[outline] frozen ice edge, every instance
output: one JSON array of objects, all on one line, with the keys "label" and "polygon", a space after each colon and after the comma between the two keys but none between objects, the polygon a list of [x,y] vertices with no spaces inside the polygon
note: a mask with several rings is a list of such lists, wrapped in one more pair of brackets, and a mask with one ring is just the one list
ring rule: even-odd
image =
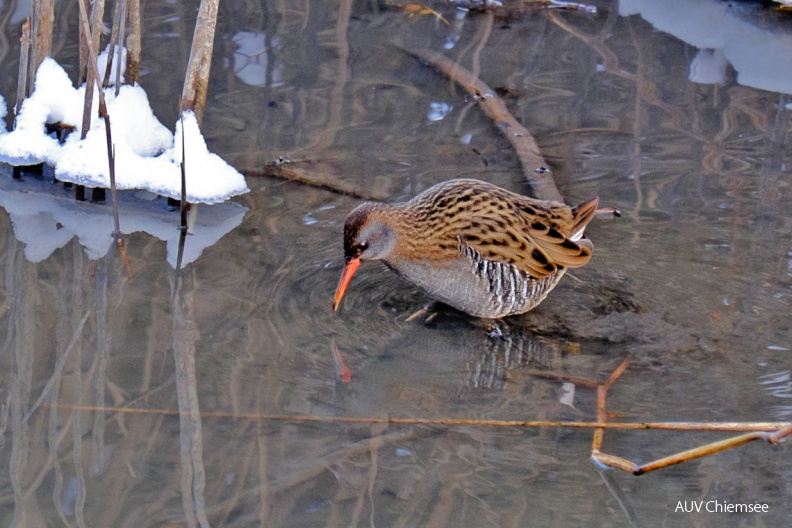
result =
[{"label": "frozen ice edge", "polygon": [[[173,134],[155,118],[146,94],[140,86],[122,86],[117,98],[112,88],[105,91],[116,160],[116,189],[143,189],[178,200],[181,196],[182,129],[184,129],[187,200],[192,203],[217,203],[249,191],[243,176],[221,158],[208,150],[193,112],[184,112]],[[52,58],[46,58],[39,67],[33,94],[23,102],[13,133],[0,133],[0,161],[15,165],[29,165],[41,163],[52,165],[57,179],[89,187],[110,187],[104,119],[93,116],[87,138],[80,140],[80,134],[85,87],[74,88],[65,71]],[[75,127],[63,145],[46,133],[46,124],[58,122]],[[98,108],[98,94],[94,93],[94,108]],[[5,117],[5,102],[0,108]]]}]

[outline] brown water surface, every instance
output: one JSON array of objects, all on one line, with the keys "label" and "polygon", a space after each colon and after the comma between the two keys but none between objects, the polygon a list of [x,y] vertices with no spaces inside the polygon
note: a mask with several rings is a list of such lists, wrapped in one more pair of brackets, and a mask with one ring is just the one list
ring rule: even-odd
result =
[{"label": "brown water surface", "polygon": [[[636,15],[620,17],[616,2],[597,1],[598,12],[464,13],[441,1],[428,3],[451,22],[405,13],[382,1],[224,2],[220,11],[204,128],[209,147],[242,171],[285,157],[295,170],[353,184],[398,202],[450,177],[475,177],[521,192],[532,192],[511,146],[467,94],[438,72],[400,51],[397,45],[444,51],[502,94],[511,112],[536,136],[562,194],[570,204],[595,196],[624,212],[622,219],[594,221],[586,232],[596,248],[591,263],[569,275],[537,310],[499,323],[501,337],[487,335],[486,324],[432,302],[379,263],[361,267],[337,314],[329,308],[342,263],[341,232],[346,215],[360,200],[265,177],[249,177],[250,193],[235,200],[240,223],[176,273],[169,236],[137,231],[127,237],[131,277],[118,257],[85,253],[85,238],[65,236],[57,213],[23,214],[13,207],[24,193],[6,185],[1,225],[0,390],[3,394],[0,523],[5,526],[444,526],[788,526],[792,520],[792,463],[789,447],[753,444],[639,477],[598,468],[589,461],[592,435],[589,430],[273,421],[263,415],[593,421],[597,391],[582,383],[546,379],[546,374],[602,381],[631,353],[634,360],[609,392],[608,409],[616,421],[788,421],[792,415],[792,244],[790,96],[743,85],[731,65],[714,85],[689,81],[696,49]],[[163,124],[174,124],[197,2],[145,1],[142,85]],[[728,436],[722,433],[608,431],[603,450],[642,463]],[[56,58],[75,76],[75,1],[57,5]],[[8,102],[14,99],[20,25],[16,15],[2,28],[6,47],[0,61],[0,89]],[[764,514],[680,513],[680,500],[769,504]],[[772,33],[787,35],[784,16],[735,6],[740,19]],[[333,358],[336,346],[352,373],[351,382],[341,381]],[[51,184],[51,193],[68,206],[72,192]],[[36,240],[53,240],[51,249],[33,257]],[[155,202],[160,215],[175,226],[176,215]],[[28,175],[21,186],[45,184]]]}]

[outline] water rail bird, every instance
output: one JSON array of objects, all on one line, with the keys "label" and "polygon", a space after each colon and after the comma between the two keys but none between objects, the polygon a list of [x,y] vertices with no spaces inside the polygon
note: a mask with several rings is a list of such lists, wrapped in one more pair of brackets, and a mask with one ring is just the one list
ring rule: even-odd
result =
[{"label": "water rail bird", "polygon": [[567,270],[585,265],[591,258],[593,246],[589,240],[582,238],[586,226],[598,212],[606,211],[618,217],[618,211],[611,208],[598,210],[598,197],[573,207],[559,202],[532,199],[481,181],[470,179],[456,179],[436,184],[402,205],[363,202],[347,216],[344,228],[344,245],[345,265],[334,296],[333,309],[337,309],[354,274],[363,260],[380,260],[405,279],[422,289],[431,297],[476,317],[494,319],[526,312],[538,305],[558,283]]}]

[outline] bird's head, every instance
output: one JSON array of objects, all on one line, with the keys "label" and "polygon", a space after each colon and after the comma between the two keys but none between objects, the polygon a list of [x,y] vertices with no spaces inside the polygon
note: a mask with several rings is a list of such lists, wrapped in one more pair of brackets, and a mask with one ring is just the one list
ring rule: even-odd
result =
[{"label": "bird's head", "polygon": [[333,309],[337,309],[351,279],[363,260],[373,260],[386,259],[393,251],[396,244],[396,235],[392,227],[387,220],[387,214],[381,214],[393,207],[381,204],[364,203],[353,210],[347,217],[344,228],[344,249],[345,265],[334,296]]}]

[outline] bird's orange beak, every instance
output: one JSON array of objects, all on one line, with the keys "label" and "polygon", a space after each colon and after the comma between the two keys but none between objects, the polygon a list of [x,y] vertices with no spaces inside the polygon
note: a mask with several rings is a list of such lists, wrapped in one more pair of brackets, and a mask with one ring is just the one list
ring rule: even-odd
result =
[{"label": "bird's orange beak", "polygon": [[349,283],[356,270],[357,270],[361,263],[361,259],[359,257],[347,261],[345,265],[335,293],[333,304],[333,310],[336,311],[343,297]]}]

